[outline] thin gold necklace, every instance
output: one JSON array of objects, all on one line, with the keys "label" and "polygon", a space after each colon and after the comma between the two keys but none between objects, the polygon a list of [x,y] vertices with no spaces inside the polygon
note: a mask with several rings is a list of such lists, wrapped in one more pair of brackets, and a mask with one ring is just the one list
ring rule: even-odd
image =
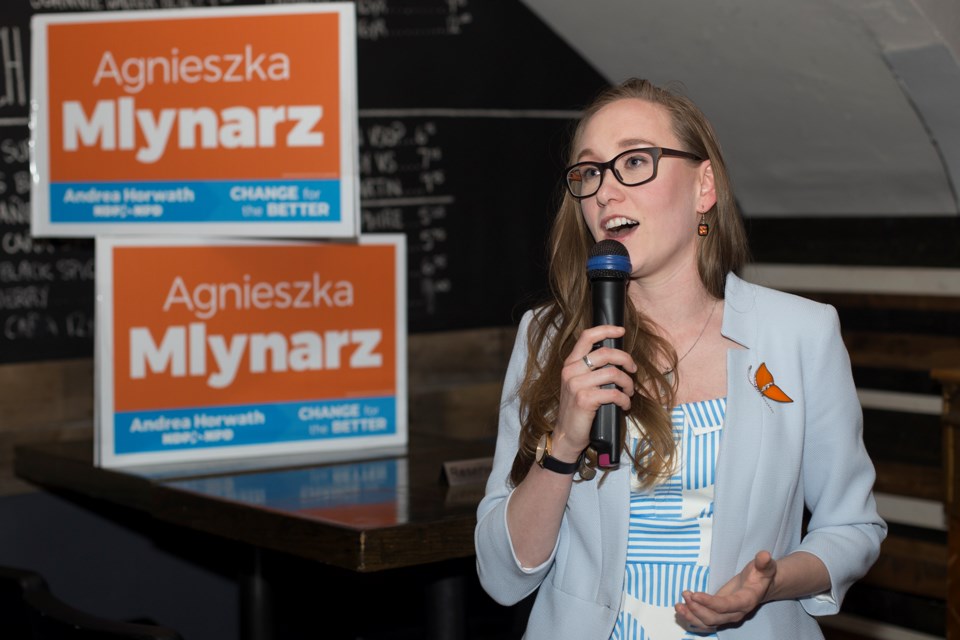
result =
[{"label": "thin gold necklace", "polygon": [[663,375],[671,382],[675,371],[679,366],[680,362],[689,355],[699,342],[704,334],[706,329],[719,302],[719,300],[715,300],[710,312],[696,339],[684,353],[683,355],[678,358],[676,366],[663,372]]}]

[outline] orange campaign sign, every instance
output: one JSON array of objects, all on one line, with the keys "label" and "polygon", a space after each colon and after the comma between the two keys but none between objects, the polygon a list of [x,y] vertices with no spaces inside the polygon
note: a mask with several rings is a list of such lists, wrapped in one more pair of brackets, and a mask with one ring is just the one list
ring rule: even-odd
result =
[{"label": "orange campaign sign", "polygon": [[353,2],[316,5],[56,15],[38,15],[33,19],[34,155],[33,231],[35,235],[88,236],[109,233],[141,234],[146,232],[264,236],[356,236],[358,208],[355,25]]},{"label": "orange campaign sign", "polygon": [[406,444],[406,337],[405,236],[378,235],[353,243],[116,238],[97,238],[97,448],[99,464],[107,466]]}]

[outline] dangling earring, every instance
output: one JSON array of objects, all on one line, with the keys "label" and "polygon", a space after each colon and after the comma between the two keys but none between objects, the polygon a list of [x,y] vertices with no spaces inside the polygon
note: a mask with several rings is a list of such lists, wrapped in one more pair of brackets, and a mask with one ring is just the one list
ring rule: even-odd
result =
[{"label": "dangling earring", "polygon": [[701,217],[697,229],[698,236],[702,237],[706,237],[709,233],[709,225],[705,219],[705,213],[701,211]]}]

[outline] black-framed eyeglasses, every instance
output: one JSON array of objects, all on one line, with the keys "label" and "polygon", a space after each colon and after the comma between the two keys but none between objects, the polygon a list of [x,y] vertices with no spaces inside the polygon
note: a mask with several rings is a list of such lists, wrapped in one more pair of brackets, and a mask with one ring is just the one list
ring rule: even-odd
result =
[{"label": "black-framed eyeglasses", "polygon": [[600,188],[607,169],[611,169],[616,179],[625,186],[637,186],[654,180],[657,175],[658,164],[661,157],[679,157],[703,162],[701,157],[693,153],[661,147],[648,147],[626,150],[607,162],[581,162],[567,168],[565,174],[566,185],[572,196],[579,199],[593,196]]}]

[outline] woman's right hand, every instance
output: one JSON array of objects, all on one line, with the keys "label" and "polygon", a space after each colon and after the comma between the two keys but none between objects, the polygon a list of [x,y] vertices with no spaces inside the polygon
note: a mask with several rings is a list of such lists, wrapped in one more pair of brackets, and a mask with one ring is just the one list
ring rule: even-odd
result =
[{"label": "woman's right hand", "polygon": [[[622,337],[625,329],[614,326],[600,326],[588,329],[581,334],[564,362],[560,382],[560,397],[552,437],[551,456],[563,462],[575,462],[589,444],[591,427],[597,410],[603,404],[613,403],[629,411],[634,387],[632,376],[637,368],[631,357],[623,350],[606,348],[592,350],[595,343]],[[533,463],[529,472],[513,492],[507,507],[507,525],[515,556],[522,566],[530,569],[538,567],[548,559],[554,549],[572,487],[574,475],[556,473]],[[611,383],[621,388],[600,389]],[[588,353],[591,369],[583,359]]]},{"label": "woman's right hand", "polygon": [[[574,461],[589,444],[591,427],[597,410],[603,404],[615,404],[625,411],[629,411],[634,390],[633,374],[637,372],[637,367],[630,355],[621,350],[603,347],[593,350],[594,345],[606,339],[621,338],[625,332],[623,327],[607,325],[588,328],[580,336],[566,360],[561,375],[561,385],[557,419],[553,434],[552,456],[564,461]],[[614,383],[617,388],[605,389],[601,386]],[[588,356],[593,369],[588,366],[584,356]]]}]

